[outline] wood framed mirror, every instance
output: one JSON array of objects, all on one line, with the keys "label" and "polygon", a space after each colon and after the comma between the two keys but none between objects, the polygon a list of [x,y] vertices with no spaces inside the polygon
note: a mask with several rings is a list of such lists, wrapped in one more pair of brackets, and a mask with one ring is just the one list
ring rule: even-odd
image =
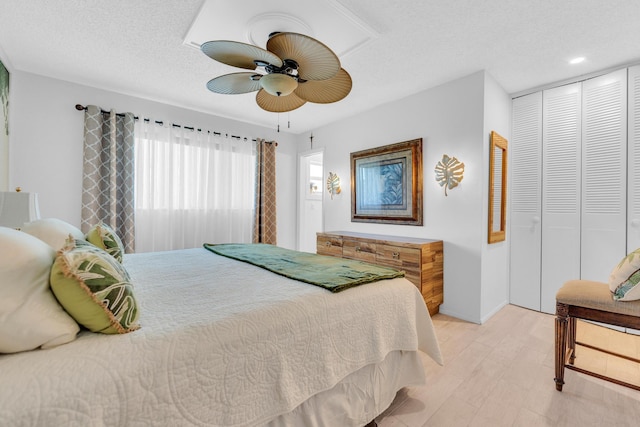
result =
[{"label": "wood framed mirror", "polygon": [[488,228],[488,244],[504,241],[506,237],[507,176],[507,140],[492,130],[490,138],[489,191]]}]

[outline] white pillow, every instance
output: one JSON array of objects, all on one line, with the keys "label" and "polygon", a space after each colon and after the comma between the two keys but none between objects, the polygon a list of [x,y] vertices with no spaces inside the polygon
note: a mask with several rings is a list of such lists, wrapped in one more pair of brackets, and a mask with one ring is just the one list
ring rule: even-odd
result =
[{"label": "white pillow", "polygon": [[20,230],[40,239],[49,245],[56,251],[61,250],[70,234],[74,239],[85,240],[84,234],[76,227],[66,222],[56,218],[47,218],[45,219],[41,219],[24,224]]},{"label": "white pillow", "polygon": [[0,353],[10,353],[31,350],[39,347],[49,348],[74,340],[79,330],[77,323],[64,311],[55,298],[49,286],[50,271],[55,257],[55,251],[41,240],[20,231],[5,227],[0,227],[0,307]]},{"label": "white pillow", "polygon": [[614,300],[625,301],[632,301],[640,299],[640,286],[637,286],[640,281],[640,248],[632,252],[622,259],[620,263],[612,270],[609,280],[609,287]]}]

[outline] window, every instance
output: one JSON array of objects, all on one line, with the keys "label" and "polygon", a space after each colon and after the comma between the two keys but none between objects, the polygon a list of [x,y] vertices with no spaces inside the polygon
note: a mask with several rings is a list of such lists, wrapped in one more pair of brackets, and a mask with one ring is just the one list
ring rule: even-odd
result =
[{"label": "window", "polygon": [[203,243],[251,242],[254,198],[255,155],[253,142],[233,138],[225,138],[206,132],[201,132],[175,127],[162,127],[155,123],[137,123],[136,136],[136,252],[154,251],[201,247]]}]

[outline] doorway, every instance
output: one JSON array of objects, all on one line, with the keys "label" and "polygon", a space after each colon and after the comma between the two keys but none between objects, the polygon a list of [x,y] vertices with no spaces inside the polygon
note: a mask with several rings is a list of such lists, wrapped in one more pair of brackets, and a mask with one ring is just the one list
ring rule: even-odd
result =
[{"label": "doorway", "polygon": [[316,150],[299,154],[298,173],[298,251],[316,253],[316,232],[323,232],[323,196],[324,192],[323,155],[323,150]]}]

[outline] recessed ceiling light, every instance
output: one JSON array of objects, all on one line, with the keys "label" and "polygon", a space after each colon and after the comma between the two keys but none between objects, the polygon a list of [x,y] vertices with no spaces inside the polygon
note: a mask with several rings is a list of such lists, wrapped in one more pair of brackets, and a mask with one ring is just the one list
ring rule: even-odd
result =
[{"label": "recessed ceiling light", "polygon": [[584,61],[585,59],[585,57],[577,57],[570,60],[569,63],[573,65],[578,64]]}]

